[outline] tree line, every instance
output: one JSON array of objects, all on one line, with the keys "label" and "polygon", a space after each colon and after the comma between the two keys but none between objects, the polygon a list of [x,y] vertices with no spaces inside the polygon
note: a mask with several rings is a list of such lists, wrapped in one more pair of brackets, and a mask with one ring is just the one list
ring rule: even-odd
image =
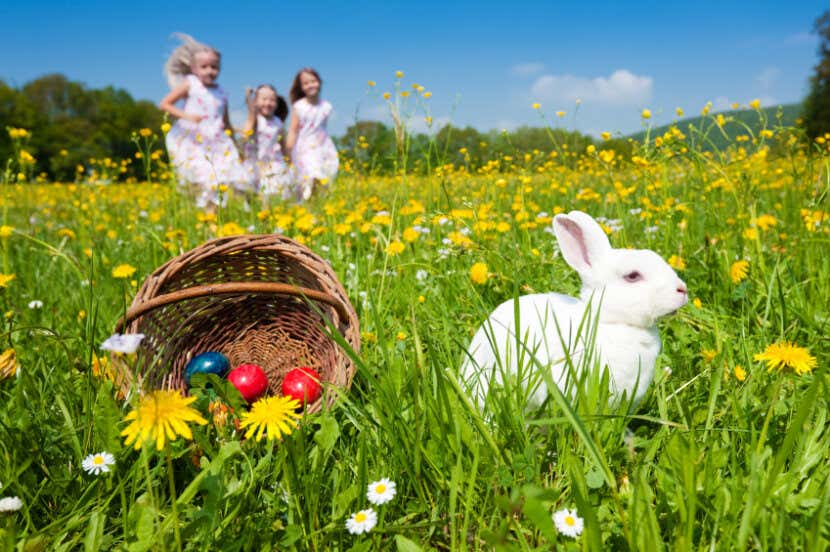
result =
[{"label": "tree line", "polygon": [[[133,159],[137,148],[131,140],[132,133],[144,127],[158,130],[163,120],[162,114],[152,102],[133,99],[127,91],[109,86],[102,89],[89,89],[81,83],[71,81],[61,74],[51,74],[36,79],[16,89],[0,79],[0,160],[3,164],[15,154],[13,139],[5,129],[22,128],[28,131],[25,149],[34,159],[34,175],[45,173],[51,180],[73,181],[77,165],[86,165],[90,158]],[[138,173],[139,166],[129,169]]]}]

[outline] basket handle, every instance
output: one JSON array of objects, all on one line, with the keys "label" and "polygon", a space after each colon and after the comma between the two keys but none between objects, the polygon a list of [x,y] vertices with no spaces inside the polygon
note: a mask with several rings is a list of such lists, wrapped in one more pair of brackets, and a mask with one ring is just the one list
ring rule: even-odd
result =
[{"label": "basket handle", "polygon": [[266,282],[227,282],[189,287],[155,297],[130,308],[122,318],[116,323],[116,332],[121,333],[132,321],[146,313],[168,304],[183,300],[207,296],[230,294],[275,294],[302,297],[325,303],[335,308],[341,320],[348,320],[349,315],[345,306],[333,296],[317,290],[282,283]]}]

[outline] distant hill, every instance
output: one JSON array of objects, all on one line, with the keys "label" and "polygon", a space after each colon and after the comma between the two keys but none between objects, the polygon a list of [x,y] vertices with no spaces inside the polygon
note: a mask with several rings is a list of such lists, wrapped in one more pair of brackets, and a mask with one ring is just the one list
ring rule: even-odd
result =
[{"label": "distant hill", "polygon": [[[714,127],[708,133],[709,141],[698,146],[703,150],[712,149],[723,149],[729,145],[736,136],[747,133],[746,125],[755,135],[762,127],[762,120],[766,118],[766,127],[772,129],[780,125],[785,126],[796,126],[796,119],[802,115],[802,103],[792,104],[762,108],[757,111],[750,109],[729,110],[717,113],[712,113],[706,117],[701,116],[682,119],[672,123],[652,128],[650,134],[652,139],[665,133],[671,126],[675,126],[689,137],[689,125],[704,130]],[[715,118],[719,114],[723,115],[728,121],[723,127],[728,139],[715,127]],[[641,131],[628,136],[634,141],[644,141],[647,131]],[[779,121],[779,110],[781,117]]]}]

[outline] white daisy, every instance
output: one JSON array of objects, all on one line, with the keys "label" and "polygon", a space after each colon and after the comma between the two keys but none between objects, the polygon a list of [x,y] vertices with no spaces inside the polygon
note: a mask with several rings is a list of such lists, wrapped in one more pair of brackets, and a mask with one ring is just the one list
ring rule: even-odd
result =
[{"label": "white daisy", "polygon": [[396,483],[386,478],[381,479],[368,485],[367,499],[374,505],[382,505],[392,500],[396,493]]},{"label": "white daisy", "polygon": [[559,532],[569,537],[574,538],[578,537],[583,532],[584,526],[584,522],[583,518],[578,517],[576,510],[569,510],[566,508],[553,513],[553,520]]},{"label": "white daisy", "polygon": [[369,508],[369,509],[359,511],[353,514],[346,522],[346,529],[352,534],[360,534],[369,532],[374,528],[377,522],[377,514],[373,509]]},{"label": "white daisy", "polygon": [[0,498],[0,512],[11,512],[19,510],[22,508],[22,502],[20,498],[16,496],[12,497],[8,497]]},{"label": "white daisy", "polygon": [[43,307],[43,302],[39,300],[33,300],[28,303],[28,308],[31,309],[39,309]]},{"label": "white daisy", "polygon": [[121,334],[115,333],[104,341],[101,346],[101,350],[107,350],[127,354],[131,354],[135,353],[142,339],[145,337],[144,334]]},{"label": "white daisy", "polygon": [[115,465],[115,460],[112,454],[108,452],[99,452],[99,453],[88,455],[82,462],[82,467],[89,475],[98,475],[101,473],[105,473],[110,471],[110,466]]}]

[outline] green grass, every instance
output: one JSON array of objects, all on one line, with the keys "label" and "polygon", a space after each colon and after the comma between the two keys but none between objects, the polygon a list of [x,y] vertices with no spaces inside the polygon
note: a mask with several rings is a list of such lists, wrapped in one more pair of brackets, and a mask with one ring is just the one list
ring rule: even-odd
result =
[{"label": "green grass", "polygon": [[[827,212],[828,158],[797,153],[769,161],[751,150],[747,157],[647,154],[648,167],[608,165],[591,158],[572,171],[554,165],[472,176],[463,171],[439,177],[369,178],[345,175],[328,195],[315,198],[304,210],[282,205],[259,216],[234,199],[216,222],[200,220],[194,206],[168,186],[2,186],[4,223],[16,230],[2,239],[2,273],[16,275],[1,292],[4,348],[14,347],[21,365],[18,376],[0,381],[0,496],[19,496],[25,505],[18,513],[0,514],[1,543],[20,550],[176,549],[176,519],[184,549],[263,550],[548,550],[552,548],[604,550],[821,550],[830,546],[830,432],[827,428],[828,305],[830,301],[830,219],[808,231],[801,210]],[[243,440],[231,424],[194,428],[194,441],[178,440],[163,453],[125,448],[119,434],[132,404],[119,401],[110,382],[91,373],[93,357],[136,291],[131,282],[112,278],[112,267],[125,262],[137,267],[136,284],[173,255],[216,235],[227,221],[268,233],[278,225],[330,260],[359,314],[363,339],[353,385],[330,410],[305,418],[297,430],[281,442]],[[664,347],[649,394],[634,414],[608,404],[606,387],[597,372],[585,377],[573,402],[556,393],[538,412],[524,409],[524,390],[509,386],[495,395],[483,416],[458,381],[457,370],[470,335],[495,306],[516,294],[537,291],[577,292],[578,281],[556,252],[545,211],[577,209],[621,221],[622,229],[610,235],[613,246],[648,248],[686,260],[682,275],[700,306],[690,304],[661,325]],[[769,372],[753,356],[785,338],[807,348],[819,361],[811,374]],[[367,535],[351,536],[343,525],[350,514],[368,506],[366,484],[382,477],[394,479],[399,492],[392,502],[378,507],[379,525]],[[583,535],[574,541],[556,532],[550,513],[563,507],[576,508],[586,522]],[[80,470],[83,457],[105,449],[118,459],[112,472],[95,478]],[[415,224],[431,229],[397,256],[385,254],[387,244]],[[750,260],[749,278],[735,285],[729,278],[729,265],[740,257]],[[479,261],[486,262],[491,276],[485,285],[472,284],[468,269]],[[761,213],[775,215],[777,225],[753,234],[744,232]],[[334,230],[356,212],[362,215],[342,234]],[[309,212],[315,218],[310,227],[294,224]],[[749,373],[742,383],[733,376],[737,364]],[[412,198],[421,202],[425,212],[404,208]],[[380,211],[388,211],[391,223],[370,220]],[[471,244],[452,233],[467,228]],[[635,190],[624,195],[615,183]],[[507,221],[504,233],[492,227]]]}]

